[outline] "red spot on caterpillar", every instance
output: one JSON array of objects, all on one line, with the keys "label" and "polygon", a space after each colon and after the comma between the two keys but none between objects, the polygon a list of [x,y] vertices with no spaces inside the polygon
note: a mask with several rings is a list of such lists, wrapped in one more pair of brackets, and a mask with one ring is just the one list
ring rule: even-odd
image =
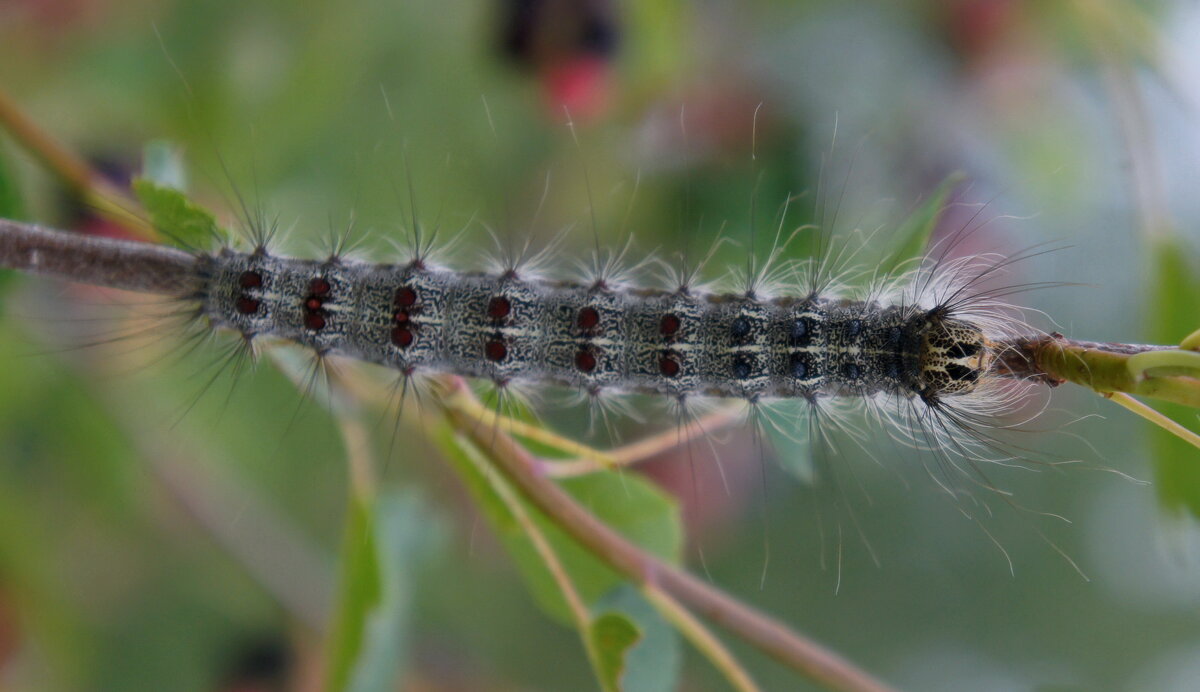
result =
[{"label": "red spot on caterpillar", "polygon": [[244,296],[240,296],[235,303],[235,307],[238,312],[242,314],[252,314],[257,312],[260,304],[258,300]]},{"label": "red spot on caterpillar", "polygon": [[597,363],[597,358],[590,350],[579,350],[575,357],[575,365],[580,371],[589,373],[595,370]]},{"label": "red spot on caterpillar", "polygon": [[585,307],[578,312],[577,319],[577,324],[579,328],[586,330],[594,329],[598,324],[600,320],[600,316],[597,310],[592,307]]},{"label": "red spot on caterpillar", "polygon": [[413,342],[415,337],[412,331],[406,326],[400,326],[393,329],[391,333],[391,337],[392,343],[401,348],[408,348]]},{"label": "red spot on caterpillar", "polygon": [[681,326],[681,322],[680,318],[673,314],[667,314],[662,317],[660,321],[660,331],[663,336],[671,336],[677,333]]},{"label": "red spot on caterpillar", "polygon": [[676,355],[674,353],[668,352],[661,357],[659,361],[659,367],[661,374],[666,377],[673,378],[679,374],[681,367]]},{"label": "red spot on caterpillar", "polygon": [[487,308],[487,314],[489,318],[495,321],[502,320],[510,314],[511,310],[511,303],[505,296],[495,296],[489,302]]},{"label": "red spot on caterpillar", "polygon": [[316,297],[309,297],[305,302],[305,308],[310,311],[315,311],[321,308],[323,303],[321,299]]},{"label": "red spot on caterpillar", "polygon": [[328,294],[331,290],[331,286],[327,280],[323,278],[315,278],[310,283],[310,290],[314,295],[321,296]]},{"label": "red spot on caterpillar", "polygon": [[239,278],[239,286],[245,289],[261,287],[263,283],[262,275],[257,272],[251,271],[246,271],[241,274]]},{"label": "red spot on caterpillar", "polygon": [[489,360],[494,362],[498,362],[504,359],[507,355],[507,347],[502,341],[496,340],[486,342],[484,350],[485,357]]},{"label": "red spot on caterpillar", "polygon": [[408,312],[401,310],[395,313],[394,317],[395,321],[399,324],[405,324],[409,322],[410,318]]},{"label": "red spot on caterpillar", "polygon": [[410,287],[406,286],[396,290],[395,301],[396,305],[400,307],[410,307],[416,303],[417,297],[415,290]]},{"label": "red spot on caterpillar", "polygon": [[326,320],[322,315],[315,313],[309,313],[304,316],[304,326],[308,329],[316,331],[322,329],[326,324]]}]

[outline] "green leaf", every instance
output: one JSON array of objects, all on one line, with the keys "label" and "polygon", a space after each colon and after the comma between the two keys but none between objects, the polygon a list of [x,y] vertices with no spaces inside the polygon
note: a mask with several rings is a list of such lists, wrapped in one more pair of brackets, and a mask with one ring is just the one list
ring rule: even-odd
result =
[{"label": "green leaf", "polygon": [[[24,212],[20,190],[12,173],[3,156],[0,156],[0,217],[12,219],[23,218]],[[0,150],[1,155],[4,150]]]},{"label": "green leaf", "polygon": [[[1200,282],[1195,277],[1196,257],[1176,236],[1166,236],[1156,242],[1153,251],[1154,302],[1152,308],[1151,336],[1155,343],[1176,343],[1200,326]],[[1200,464],[1196,463],[1196,449],[1187,442],[1157,427],[1151,431],[1156,487],[1161,505],[1169,512],[1187,512],[1200,519]],[[1155,401],[1155,408],[1191,430],[1200,432],[1195,409]]]},{"label": "green leaf", "polygon": [[355,692],[394,689],[396,680],[401,676],[413,595],[416,589],[414,569],[430,557],[446,536],[441,523],[435,521],[437,515],[419,493],[410,491],[397,495],[385,495],[378,500],[375,524],[375,541],[381,589],[379,602],[366,616],[361,649],[351,670],[347,689]]},{"label": "green leaf", "polygon": [[363,637],[367,615],[381,598],[380,570],[373,528],[374,519],[371,507],[359,498],[353,498],[349,504],[339,574],[340,592],[330,648],[327,690],[345,690],[353,666],[363,646]]},{"label": "green leaf", "polygon": [[222,236],[214,216],[206,210],[194,204],[183,194],[177,190],[157,183],[147,178],[136,178],[132,184],[133,190],[141,203],[150,214],[154,227],[173,244],[184,249],[194,250],[210,246],[214,240],[220,240]]},{"label": "green leaf", "polygon": [[327,689],[360,692],[395,688],[395,682],[401,674],[407,646],[407,630],[415,587],[414,570],[433,554],[446,535],[433,511],[420,495],[411,492],[381,496],[371,508],[359,499],[351,500],[341,571],[341,589],[334,633],[330,643],[330,665]]},{"label": "green leaf", "polygon": [[[24,211],[20,191],[15,181],[4,158],[0,155],[0,218],[19,219],[24,217]],[[16,272],[9,270],[0,270],[0,291],[6,288],[16,276]],[[4,150],[0,150],[1,155]]]},{"label": "green leaf", "polygon": [[677,689],[683,661],[683,654],[679,634],[640,593],[637,589],[628,584],[623,584],[604,596],[594,609],[598,612],[619,612],[631,621],[642,635],[635,645],[624,654],[624,674],[621,680],[623,692],[670,692]]},{"label": "green leaf", "polygon": [[618,692],[623,689],[622,680],[626,667],[626,654],[641,638],[640,630],[627,616],[616,612],[606,612],[595,618],[590,624],[588,636],[591,640],[598,659],[595,663],[601,687],[607,692]]},{"label": "green leaf", "polygon": [[[647,551],[671,562],[678,562],[682,547],[683,534],[679,508],[674,500],[652,483],[633,473],[600,472],[562,481],[562,487],[601,521]],[[438,440],[447,457],[455,466],[520,570],[528,588],[541,608],[555,619],[569,625],[575,624],[557,584],[519,524],[465,453],[479,453],[467,440],[444,429]],[[604,594],[623,582],[623,578],[588,552],[534,508],[527,505],[526,509],[546,537],[585,603],[590,607]]]},{"label": "green leaf", "polygon": [[894,233],[896,249],[888,261],[881,264],[882,274],[889,274],[902,265],[925,254],[930,238],[946,208],[946,202],[954,188],[965,178],[964,174],[955,172],[946,177],[929,198],[904,221]]}]

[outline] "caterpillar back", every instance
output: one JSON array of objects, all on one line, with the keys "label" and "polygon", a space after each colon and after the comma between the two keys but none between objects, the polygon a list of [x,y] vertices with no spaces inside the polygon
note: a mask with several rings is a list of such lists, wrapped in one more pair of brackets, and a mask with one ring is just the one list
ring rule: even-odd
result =
[{"label": "caterpillar back", "polygon": [[201,311],[215,326],[235,329],[249,339],[264,336],[293,340],[319,351],[381,364],[407,374],[442,372],[490,379],[497,383],[540,382],[568,385],[596,395],[606,388],[679,397],[734,397],[756,402],[763,399],[890,395],[933,401],[972,393],[990,375],[995,357],[982,327],[953,315],[948,308],[845,299],[826,295],[776,296],[708,293],[692,289],[631,288],[526,278],[516,272],[499,275],[466,273],[428,266],[422,259],[396,265],[377,265],[336,258],[323,262],[277,258],[259,250],[249,254],[224,251],[209,259],[200,299]]}]

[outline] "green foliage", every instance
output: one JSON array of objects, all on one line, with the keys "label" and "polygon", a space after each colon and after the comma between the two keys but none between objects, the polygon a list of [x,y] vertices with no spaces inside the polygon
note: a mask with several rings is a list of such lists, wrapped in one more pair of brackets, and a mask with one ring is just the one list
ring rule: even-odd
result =
[{"label": "green foliage", "polygon": [[336,622],[330,642],[328,690],[360,692],[393,688],[402,671],[407,647],[407,631],[416,579],[414,572],[431,556],[445,535],[436,513],[415,491],[383,495],[372,503],[359,498],[351,499],[341,565],[341,585]]},{"label": "green foliage", "polygon": [[361,498],[353,498],[348,506],[339,575],[340,591],[331,641],[327,690],[345,690],[354,665],[363,648],[364,632],[368,615],[380,603],[382,589],[379,558],[375,536],[373,507]]},{"label": "green foliage", "polygon": [[632,647],[640,640],[641,634],[636,625],[625,615],[615,612],[607,612],[598,616],[590,623],[587,635],[591,640],[597,654],[598,677],[602,688],[607,692],[617,692],[623,689],[621,681],[625,672],[627,655]]},{"label": "green foliage", "polygon": [[897,229],[894,234],[896,249],[890,260],[881,266],[881,273],[887,274],[904,265],[911,265],[912,260],[920,258],[926,253],[930,239],[946,208],[947,201],[954,188],[964,180],[965,176],[961,173],[952,173],[934,191],[932,195],[911,214]]},{"label": "green foliage", "polygon": [[637,629],[640,638],[624,653],[621,689],[625,692],[669,692],[676,689],[683,660],[680,635],[637,590],[629,584],[623,584],[602,597],[594,608],[596,612],[619,613],[630,620]]},{"label": "green foliage", "polygon": [[[1195,270],[1196,259],[1190,250],[1177,236],[1166,236],[1156,240],[1152,252],[1154,284],[1151,337],[1157,343],[1177,343],[1195,329],[1200,319],[1200,281]],[[1197,461],[1198,453],[1194,446],[1162,429],[1155,427],[1151,432],[1156,484],[1161,504],[1170,512],[1189,512],[1193,517],[1200,518],[1200,465]],[[1179,405],[1155,402],[1154,407],[1191,430],[1200,432],[1195,410]]]},{"label": "green foliage", "polygon": [[5,150],[0,149],[0,217],[16,219],[24,218],[24,206],[22,202],[21,194],[15,177],[12,173],[3,155]]},{"label": "green foliage", "polygon": [[194,204],[179,190],[148,178],[136,178],[132,184],[133,190],[141,203],[151,216],[153,226],[172,244],[183,249],[194,250],[210,247],[214,240],[220,240],[222,236],[214,216],[206,210]]},{"label": "green foliage", "polygon": [[[3,155],[5,150],[0,149],[0,218],[20,219],[25,215],[19,189],[14,176],[11,173]],[[11,282],[16,273],[8,270],[0,270],[0,295],[5,289]]]},{"label": "green foliage", "polygon": [[[604,689],[652,690],[669,689],[676,675],[656,676],[645,671],[645,653],[640,651],[643,630],[654,634],[645,649],[653,659],[662,655],[667,663],[678,645],[673,632],[663,633],[664,622],[633,598],[610,596],[624,585],[622,577],[598,560],[528,503],[524,508],[550,545],[588,609],[601,612],[584,635],[594,643],[599,660],[593,662]],[[632,474],[604,471],[562,481],[562,487],[599,519],[647,551],[669,561],[678,563],[683,539],[679,508],[673,499],[645,479]],[[537,604],[551,617],[570,626],[576,625],[561,590],[530,538],[489,481],[466,455],[477,453],[469,441],[444,430],[437,436],[441,448],[457,469],[516,564]],[[638,654],[635,677],[640,681],[637,686],[616,686],[625,671],[634,669],[630,662],[634,653]]]},{"label": "green foliage", "polygon": [[[636,475],[606,471],[564,480],[561,486],[598,519],[650,553],[674,563],[678,563],[683,541],[682,528],[678,505],[671,497],[646,480]],[[484,478],[464,456],[463,448],[471,442],[443,431],[438,438],[441,447],[461,475],[520,570],[534,599],[551,617],[566,624],[573,624],[570,612],[555,582],[525,532]],[[548,540],[586,604],[591,607],[606,593],[625,580],[593,556],[530,505],[527,510]]]}]

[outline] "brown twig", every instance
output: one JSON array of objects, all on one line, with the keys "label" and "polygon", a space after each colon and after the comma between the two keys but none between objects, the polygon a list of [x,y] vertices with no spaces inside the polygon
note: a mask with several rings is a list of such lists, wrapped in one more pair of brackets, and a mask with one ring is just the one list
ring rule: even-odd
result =
[{"label": "brown twig", "polygon": [[50,170],[86,204],[91,206],[101,215],[117,222],[139,237],[149,240],[159,239],[155,229],[137,213],[137,206],[126,194],[93,168],[87,161],[59,143],[17,107],[18,106],[0,89],[0,129],[6,131]]},{"label": "brown twig", "polygon": [[0,219],[0,266],[59,279],[114,288],[184,297],[192,295],[201,287],[203,259],[181,250],[155,244],[87,236],[42,228],[32,224]]},{"label": "brown twig", "polygon": [[16,141],[22,144],[48,168],[56,173],[62,181],[84,197],[101,184],[102,178],[92,170],[88,164],[51,137],[40,127],[21,111],[4,92],[0,90],[0,127],[8,131]]}]

